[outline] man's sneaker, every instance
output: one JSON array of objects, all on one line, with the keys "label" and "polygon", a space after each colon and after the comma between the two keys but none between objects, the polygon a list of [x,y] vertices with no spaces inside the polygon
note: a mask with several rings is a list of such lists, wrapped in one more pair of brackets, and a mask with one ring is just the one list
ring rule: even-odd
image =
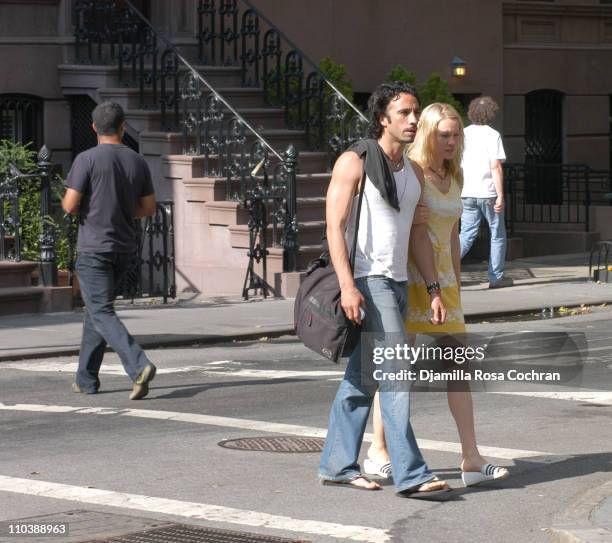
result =
[{"label": "man's sneaker", "polygon": [[98,390],[95,390],[91,392],[89,392],[83,389],[75,382],[73,382],[71,386],[71,389],[73,393],[79,393],[96,394]]},{"label": "man's sneaker", "polygon": [[499,280],[495,282],[490,282],[489,285],[489,289],[495,289],[500,288],[509,287],[513,286],[514,283],[512,278],[503,276],[500,280]]},{"label": "man's sneaker", "polygon": [[132,391],[129,397],[130,400],[136,400],[144,398],[149,393],[149,382],[152,381],[156,373],[156,366],[149,362],[134,382]]}]

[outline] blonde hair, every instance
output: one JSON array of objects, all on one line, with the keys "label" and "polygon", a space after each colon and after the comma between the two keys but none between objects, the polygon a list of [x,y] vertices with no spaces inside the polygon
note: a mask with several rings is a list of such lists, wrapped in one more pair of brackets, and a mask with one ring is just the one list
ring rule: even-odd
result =
[{"label": "blonde hair", "polygon": [[448,119],[454,120],[458,123],[460,132],[460,139],[455,156],[452,160],[444,160],[444,165],[452,177],[456,180],[460,187],[463,187],[463,173],[461,167],[461,160],[464,148],[463,123],[461,116],[458,113],[450,104],[442,103],[432,103],[423,110],[419,121],[416,136],[414,141],[410,146],[408,152],[408,157],[424,169],[432,166],[434,150],[434,139],[437,133],[439,123],[443,120]]}]

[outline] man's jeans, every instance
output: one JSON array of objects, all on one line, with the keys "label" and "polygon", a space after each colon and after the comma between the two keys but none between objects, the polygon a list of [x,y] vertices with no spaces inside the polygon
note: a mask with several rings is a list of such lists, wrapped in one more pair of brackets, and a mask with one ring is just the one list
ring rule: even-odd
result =
[{"label": "man's jeans", "polygon": [[82,297],[85,303],[85,315],[76,382],[82,390],[92,393],[97,391],[100,385],[98,376],[107,343],[117,353],[127,374],[134,382],[149,361],[141,347],[136,343],[114,311],[113,303],[116,296],[116,288],[129,268],[133,258],[133,253],[80,253],[77,258],[76,267]]},{"label": "man's jeans", "polygon": [[[350,479],[360,474],[358,457],[375,390],[362,383],[362,347],[361,342],[350,357],[344,378],[340,385],[331,409],[328,432],[320,464],[319,473],[321,478],[338,481]],[[380,390],[381,409],[386,441],[390,455],[395,488],[399,491],[419,485],[433,478],[420,452],[409,420],[410,410],[410,397],[408,389],[404,386],[404,390]],[[380,346],[386,341],[387,347],[395,347],[398,337],[404,338],[404,319],[407,303],[407,282],[397,282],[382,276],[355,279],[357,287],[364,296],[366,316],[363,322],[363,334],[376,335],[379,339],[375,345]],[[372,356],[366,356],[363,361],[373,367],[364,368],[364,372],[374,370]]]},{"label": "man's jeans", "polygon": [[478,234],[480,223],[483,215],[489,225],[490,233],[490,253],[488,269],[489,281],[495,283],[503,278],[506,253],[506,234],[503,210],[500,214],[493,211],[496,197],[488,198],[476,198],[468,197],[462,198],[463,206],[463,212],[461,218],[460,242],[461,246],[461,259],[465,256],[471,248]]}]

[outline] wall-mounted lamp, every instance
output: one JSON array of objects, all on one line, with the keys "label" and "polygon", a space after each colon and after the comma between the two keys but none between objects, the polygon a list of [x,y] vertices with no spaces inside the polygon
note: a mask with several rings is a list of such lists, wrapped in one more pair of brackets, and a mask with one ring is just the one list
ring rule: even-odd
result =
[{"label": "wall-mounted lamp", "polygon": [[465,77],[467,72],[467,65],[465,61],[459,57],[455,56],[451,63],[452,72],[452,76],[460,78]]}]

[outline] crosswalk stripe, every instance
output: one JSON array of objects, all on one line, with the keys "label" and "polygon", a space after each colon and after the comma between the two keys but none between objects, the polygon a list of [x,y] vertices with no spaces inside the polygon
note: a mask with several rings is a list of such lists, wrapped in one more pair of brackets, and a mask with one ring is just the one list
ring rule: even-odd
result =
[{"label": "crosswalk stripe", "polygon": [[[0,402],[0,411],[19,411],[86,414],[115,415],[181,422],[248,430],[269,433],[325,438],[327,429],[300,425],[295,425],[247,419],[243,419],[192,413],[138,409],[128,409],[98,408],[32,404],[23,404],[7,405]],[[552,453],[528,450],[504,448],[479,445],[479,450],[483,455],[501,459],[515,460],[521,458],[534,458],[541,457],[542,462],[558,461],[559,455]],[[462,453],[460,443],[423,439],[418,439],[419,448],[444,452]],[[372,442],[374,434],[365,433],[363,440],[367,442]]]},{"label": "crosswalk stripe", "polygon": [[[274,369],[268,370],[250,369],[246,368],[238,369],[231,367],[232,361],[218,361],[202,365],[162,368],[157,368],[157,374],[172,374],[192,372],[197,372],[208,375],[235,377],[250,377],[260,379],[277,379],[335,377],[344,375],[344,371],[322,370],[307,370],[303,371],[293,370],[280,370]],[[48,372],[75,373],[78,365],[74,362],[43,362],[39,363],[25,362],[0,363],[0,369],[11,369],[32,372]],[[109,375],[125,375],[125,370],[121,364],[104,364],[99,373]]]},{"label": "crosswalk stripe", "polygon": [[506,391],[504,392],[493,392],[496,394],[501,394],[527,397],[573,401],[606,405],[612,406],[612,392],[604,391],[574,391],[526,392],[514,392]]},{"label": "crosswalk stripe", "polygon": [[274,529],[370,543],[384,543],[391,540],[387,530],[361,526],[301,519],[227,507],[223,506],[141,495],[35,480],[4,476],[0,475],[0,491],[64,500],[103,506],[109,506],[148,512],[181,516],[186,518]]}]

